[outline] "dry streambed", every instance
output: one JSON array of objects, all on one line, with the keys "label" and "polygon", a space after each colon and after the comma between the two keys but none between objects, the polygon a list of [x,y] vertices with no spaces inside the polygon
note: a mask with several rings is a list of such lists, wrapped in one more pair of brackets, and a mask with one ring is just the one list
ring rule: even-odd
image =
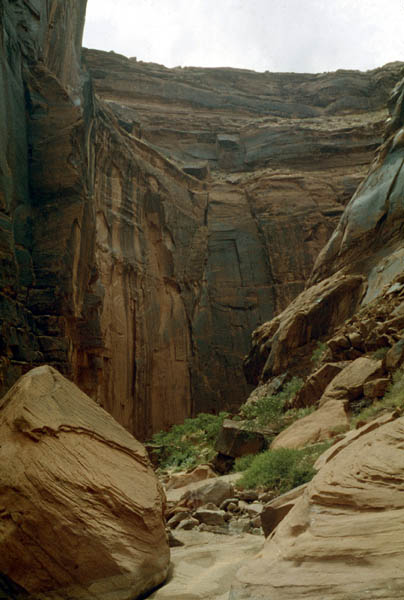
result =
[{"label": "dry streambed", "polygon": [[247,534],[231,535],[223,535],[194,530],[190,531],[181,530],[175,533],[176,538],[185,545],[171,549],[172,566],[171,573],[166,584],[149,597],[154,600],[227,600],[231,586],[236,572],[244,561],[252,557],[262,549],[265,537]]}]

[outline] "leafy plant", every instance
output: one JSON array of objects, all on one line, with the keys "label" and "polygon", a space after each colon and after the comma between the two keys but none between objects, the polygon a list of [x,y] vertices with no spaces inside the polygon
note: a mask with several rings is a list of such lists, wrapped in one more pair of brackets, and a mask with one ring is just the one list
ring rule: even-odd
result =
[{"label": "leafy plant", "polygon": [[317,342],[317,345],[311,356],[311,360],[316,367],[320,362],[324,354],[327,349],[328,348],[326,343],[322,342]]},{"label": "leafy plant", "polygon": [[241,478],[237,483],[238,486],[249,489],[261,486],[267,488],[271,489],[280,494],[285,492],[311,480],[316,472],[313,466],[317,458],[329,447],[329,442],[302,449],[291,449],[283,448],[267,451],[255,456]]},{"label": "leafy plant", "polygon": [[256,457],[258,455],[250,454],[235,459],[235,463],[233,469],[233,471],[240,472],[247,470],[251,465],[253,461]]},{"label": "leafy plant", "polygon": [[281,391],[274,395],[262,397],[253,403],[244,405],[241,410],[242,415],[246,420],[250,422],[250,426],[266,427],[271,426],[275,431],[279,431],[292,422],[291,416],[296,413],[296,418],[300,418],[299,414],[291,411],[285,411],[285,406],[296,394],[301,388],[303,384],[302,378],[294,377],[284,385]]},{"label": "leafy plant", "polygon": [[219,415],[215,415],[203,413],[194,418],[189,418],[185,420],[183,424],[175,425],[167,432],[162,431],[154,434],[150,443],[158,457],[160,468],[165,469],[171,468],[177,470],[187,469],[212,459],[215,453],[214,446],[224,420],[229,414],[222,411]]},{"label": "leafy plant", "polygon": [[351,427],[356,427],[357,423],[361,421],[366,421],[376,417],[386,411],[389,411],[397,409],[404,410],[404,369],[399,369],[393,374],[392,382],[383,398],[369,405],[365,406],[351,418]]},{"label": "leafy plant", "polygon": [[390,348],[387,346],[388,347],[383,347],[379,348],[373,352],[372,357],[375,359],[380,360],[384,358]]}]

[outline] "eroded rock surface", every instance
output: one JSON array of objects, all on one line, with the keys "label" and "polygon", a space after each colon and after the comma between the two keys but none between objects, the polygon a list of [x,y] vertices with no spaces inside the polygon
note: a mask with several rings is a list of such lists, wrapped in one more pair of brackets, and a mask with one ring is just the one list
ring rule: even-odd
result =
[{"label": "eroded rock surface", "polygon": [[303,288],[320,249],[327,241],[344,207],[364,175],[375,147],[381,142],[386,99],[403,66],[397,62],[367,73],[344,71],[325,75],[260,74],[234,69],[172,69],[141,63],[110,53],[85,51],[85,69],[79,63],[86,0],[18,2],[1,3],[1,128],[0,161],[0,251],[2,260],[0,386],[3,392],[30,366],[50,363],[72,379],[129,430],[144,438],[197,412],[237,409],[251,390],[243,376],[242,359],[249,349],[250,331],[282,310]]},{"label": "eroded rock surface", "polygon": [[28,592],[43,600],[64,599],[131,600],[151,590],[166,578],[170,559],[163,519],[164,495],[151,467],[145,448],[109,415],[76,387],[51,367],[45,366],[33,370],[20,379],[0,402],[0,571]]},{"label": "eroded rock surface", "polygon": [[247,534],[235,536],[218,535],[206,532],[182,531],[175,530],[175,536],[184,543],[183,547],[172,549],[172,556],[173,569],[171,577],[165,586],[150,596],[150,600],[186,600],[227,600],[230,586],[239,565],[261,549],[263,538]]},{"label": "eroded rock surface", "polygon": [[301,596],[310,600],[360,600],[364,598],[392,600],[402,598],[404,579],[401,566],[404,556],[403,517],[404,513],[403,486],[404,477],[402,456],[404,444],[404,419],[400,418],[354,440],[323,466],[302,496],[266,542],[263,551],[239,570],[230,596],[231,600],[243,600],[249,598],[271,600],[292,600]]}]

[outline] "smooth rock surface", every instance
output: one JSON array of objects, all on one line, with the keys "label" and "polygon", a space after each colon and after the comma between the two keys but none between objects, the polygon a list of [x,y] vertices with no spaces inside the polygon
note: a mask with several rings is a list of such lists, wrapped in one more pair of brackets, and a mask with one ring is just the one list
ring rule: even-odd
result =
[{"label": "smooth rock surface", "polygon": [[402,456],[404,445],[404,418],[399,418],[353,440],[322,467],[300,499],[266,542],[263,550],[257,557],[241,567],[229,597],[233,600],[259,599],[272,600],[294,600],[300,597],[310,600],[377,600],[390,600],[403,598],[404,580],[402,565],[404,558],[404,465]]},{"label": "smooth rock surface", "polygon": [[208,464],[199,465],[189,472],[173,473],[170,477],[168,481],[165,485],[167,490],[172,489],[177,489],[186,486],[190,484],[195,483],[209,479],[215,478],[218,476]]},{"label": "smooth rock surface", "polygon": [[163,520],[164,495],[151,467],[144,447],[80,390],[51,367],[45,366],[31,371],[18,381],[0,403],[0,571],[36,597],[46,600],[108,600],[131,600],[152,589],[166,578],[169,564],[169,554]]},{"label": "smooth rock surface", "polygon": [[293,507],[306,488],[308,484],[303,484],[270,501],[264,506],[260,516],[261,524],[265,537],[267,537],[285,517]]},{"label": "smooth rock surface", "polygon": [[184,543],[184,547],[172,549],[172,559],[173,569],[167,584],[151,595],[149,600],[227,600],[231,583],[238,566],[256,553],[262,548],[263,538],[247,534],[230,536],[218,535],[212,533],[191,531],[181,532],[176,531],[176,536]]},{"label": "smooth rock surface", "polygon": [[362,357],[355,360],[334,377],[325,390],[320,400],[320,406],[325,406],[325,404],[332,400],[340,400],[347,403],[362,395],[364,386],[366,382],[372,379],[376,379],[382,372],[382,361],[370,359],[371,358]]},{"label": "smooth rock surface", "polygon": [[344,408],[344,403],[338,400],[328,400],[318,409],[312,413],[296,421],[277,436],[271,444],[271,449],[288,448],[302,448],[308,445],[318,443],[332,437],[337,432],[346,431],[349,427],[349,421]]}]

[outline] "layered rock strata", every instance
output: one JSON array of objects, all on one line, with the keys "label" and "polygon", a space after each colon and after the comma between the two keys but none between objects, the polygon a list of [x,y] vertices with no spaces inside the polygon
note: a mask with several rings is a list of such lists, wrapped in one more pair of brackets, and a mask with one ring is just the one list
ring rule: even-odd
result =
[{"label": "layered rock strata", "polygon": [[[384,345],[388,348],[396,341],[403,324],[399,313],[391,317],[388,313],[388,307],[401,295],[404,251],[401,234],[403,219],[403,175],[404,151],[402,146],[403,136],[403,105],[404,81],[400,81],[394,89],[389,104],[390,115],[387,125],[385,139],[367,177],[348,204],[335,231],[317,259],[311,278],[311,285],[301,294],[278,316],[255,331],[253,335],[253,345],[245,364],[246,374],[251,382],[265,381],[294,365],[304,356],[308,357],[313,349],[312,340],[327,339],[331,357],[352,359]],[[347,320],[348,336],[337,335],[336,331]],[[371,306],[370,315],[366,313],[366,306]]]},{"label": "layered rock strata", "polygon": [[401,566],[404,554],[403,533],[403,513],[404,509],[402,487],[403,478],[402,451],[404,439],[404,419],[400,418],[364,435],[359,435],[322,467],[305,492],[267,540],[262,552],[238,571],[230,596],[231,600],[256,599],[291,600],[301,596],[310,600],[358,600],[363,598],[392,600],[402,598],[404,580]]},{"label": "layered rock strata", "polygon": [[[293,424],[275,440],[273,447],[305,445],[333,435],[332,426],[321,433],[321,416],[332,417],[332,408],[344,409],[343,420],[359,414],[358,429],[347,434],[315,463],[319,471],[302,496],[270,535],[262,553],[239,571],[230,598],[240,600],[245,598],[287,600],[302,596],[310,600],[377,599],[391,600],[402,597],[404,583],[400,566],[404,550],[401,530],[403,503],[401,499],[403,478],[401,455],[403,445],[402,382],[404,323],[404,287],[402,231],[404,186],[402,181],[403,85],[402,80],[393,91],[385,138],[368,176],[347,206],[335,232],[317,260],[309,287],[293,301],[286,310],[254,333],[252,349],[246,363],[246,369],[251,381],[260,382],[263,389],[269,389],[281,378],[300,371],[303,376],[310,374],[301,390],[291,404],[320,406],[317,411]],[[318,339],[323,342],[319,364],[314,366],[312,352]],[[377,419],[373,420],[360,409],[373,403]],[[381,402],[391,378],[395,384]],[[253,398],[259,397],[259,387]]]},{"label": "layered rock strata", "polygon": [[401,65],[396,63],[368,73],[346,72],[321,75],[260,74],[230,69],[166,69],[107,53],[87,51],[85,57],[98,97],[94,96],[89,76],[80,66],[80,46],[86,1],[1,2],[1,137],[8,144],[0,144],[0,248],[2,263],[0,388],[4,391],[31,366],[49,362],[71,378],[128,429],[142,438],[198,412],[237,408],[250,390],[243,377],[242,357],[248,351],[250,331],[280,311],[302,290],[318,252],[329,237],[344,206],[361,179],[380,137],[387,91],[398,77]]},{"label": "layered rock strata", "polygon": [[134,599],[153,589],[166,578],[170,559],[163,519],[164,495],[152,469],[145,448],[100,407],[51,367],[44,366],[33,370],[20,379],[0,402],[0,571],[19,586],[39,599],[47,600]]}]

